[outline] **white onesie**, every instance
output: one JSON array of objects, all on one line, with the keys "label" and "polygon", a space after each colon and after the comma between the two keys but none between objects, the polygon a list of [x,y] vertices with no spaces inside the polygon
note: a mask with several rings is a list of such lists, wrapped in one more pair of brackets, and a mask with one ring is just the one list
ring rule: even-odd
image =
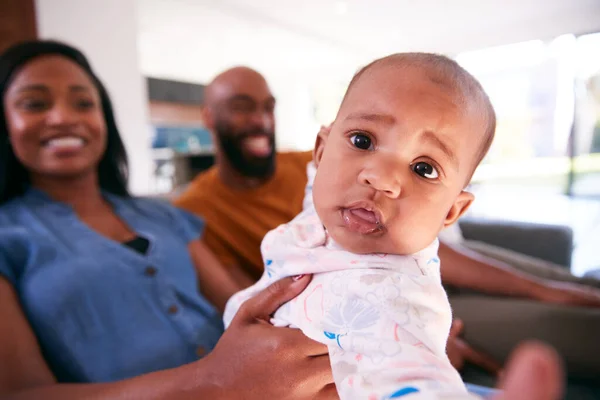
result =
[{"label": "white onesie", "polygon": [[[261,247],[266,271],[255,285],[233,296],[227,304],[224,316],[225,327],[229,325],[241,304],[274,282],[284,277],[302,274],[314,274],[311,282],[301,294],[281,307],[275,314],[271,322],[278,326],[291,326],[301,329],[305,335],[328,346],[334,379],[341,399],[366,399],[371,400],[405,398],[412,399],[457,399],[478,398],[468,393],[457,371],[452,367],[445,351],[446,344],[452,319],[450,305],[441,283],[440,262],[437,256],[438,240],[416,254],[403,256],[387,254],[358,255],[344,250],[329,237],[310,201],[305,201],[306,209],[292,221],[267,233]],[[307,198],[311,190],[307,186]]]}]

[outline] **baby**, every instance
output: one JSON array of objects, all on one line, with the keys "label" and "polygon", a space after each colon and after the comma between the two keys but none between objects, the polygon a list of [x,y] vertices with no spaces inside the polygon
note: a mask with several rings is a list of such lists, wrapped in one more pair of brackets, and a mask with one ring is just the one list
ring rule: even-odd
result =
[{"label": "baby", "polygon": [[437,235],[441,230],[457,221],[475,199],[465,189],[475,169],[488,150],[495,132],[495,115],[489,99],[478,82],[454,61],[444,56],[421,53],[404,53],[379,59],[359,71],[352,80],[331,129],[319,132],[314,151],[314,165],[308,165],[309,180],[304,211],[292,221],[268,233],[261,244],[266,272],[255,285],[233,296],[227,305],[224,318],[227,327],[243,302],[283,276],[314,274],[312,281],[302,294],[280,308],[272,318],[273,325],[298,327],[310,338],[328,345],[334,379],[341,399],[444,398],[470,398],[457,371],[450,365],[445,349],[452,318],[450,305],[441,283]]}]

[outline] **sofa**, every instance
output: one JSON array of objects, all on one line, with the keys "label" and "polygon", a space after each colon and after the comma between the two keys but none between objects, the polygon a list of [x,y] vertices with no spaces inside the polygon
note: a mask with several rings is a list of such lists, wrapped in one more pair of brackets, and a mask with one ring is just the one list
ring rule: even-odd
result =
[{"label": "sofa", "polygon": [[463,218],[458,222],[465,240],[481,242],[554,263],[569,270],[571,266],[571,260],[573,249],[573,230],[567,226],[485,219],[484,218]]}]

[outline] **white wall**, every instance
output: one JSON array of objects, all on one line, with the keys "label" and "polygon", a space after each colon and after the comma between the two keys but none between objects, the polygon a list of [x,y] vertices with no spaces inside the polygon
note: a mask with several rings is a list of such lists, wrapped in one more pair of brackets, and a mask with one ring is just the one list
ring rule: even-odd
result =
[{"label": "white wall", "polygon": [[147,94],[145,83],[139,68],[139,58],[137,44],[138,28],[135,2],[127,0],[110,0],[92,1],[70,0],[36,0],[36,10],[38,31],[41,38],[61,40],[77,47],[87,56],[96,72],[109,91],[114,108],[118,125],[129,156],[130,170],[130,188],[134,194],[148,193],[151,187],[152,165],[150,146],[151,131],[148,117]]},{"label": "white wall", "polygon": [[275,111],[276,119],[277,147],[280,150],[309,150],[313,148],[318,130],[318,125],[312,112],[313,107],[309,91],[309,82],[306,76],[296,75],[280,76],[268,72],[264,73],[277,102]]}]

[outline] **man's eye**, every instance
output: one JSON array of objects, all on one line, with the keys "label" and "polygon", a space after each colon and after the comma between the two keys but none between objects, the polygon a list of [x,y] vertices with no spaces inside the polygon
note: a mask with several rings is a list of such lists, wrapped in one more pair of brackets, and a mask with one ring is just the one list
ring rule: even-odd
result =
[{"label": "man's eye", "polygon": [[423,177],[427,179],[437,179],[439,176],[439,174],[435,167],[425,162],[416,162],[412,167],[414,172]]},{"label": "man's eye", "polygon": [[353,145],[358,148],[362,150],[373,150],[372,140],[366,135],[364,134],[354,134],[350,139]]},{"label": "man's eye", "polygon": [[239,102],[237,103],[233,103],[231,107],[231,108],[234,112],[249,113],[254,112],[256,106],[250,103],[245,103]]}]

